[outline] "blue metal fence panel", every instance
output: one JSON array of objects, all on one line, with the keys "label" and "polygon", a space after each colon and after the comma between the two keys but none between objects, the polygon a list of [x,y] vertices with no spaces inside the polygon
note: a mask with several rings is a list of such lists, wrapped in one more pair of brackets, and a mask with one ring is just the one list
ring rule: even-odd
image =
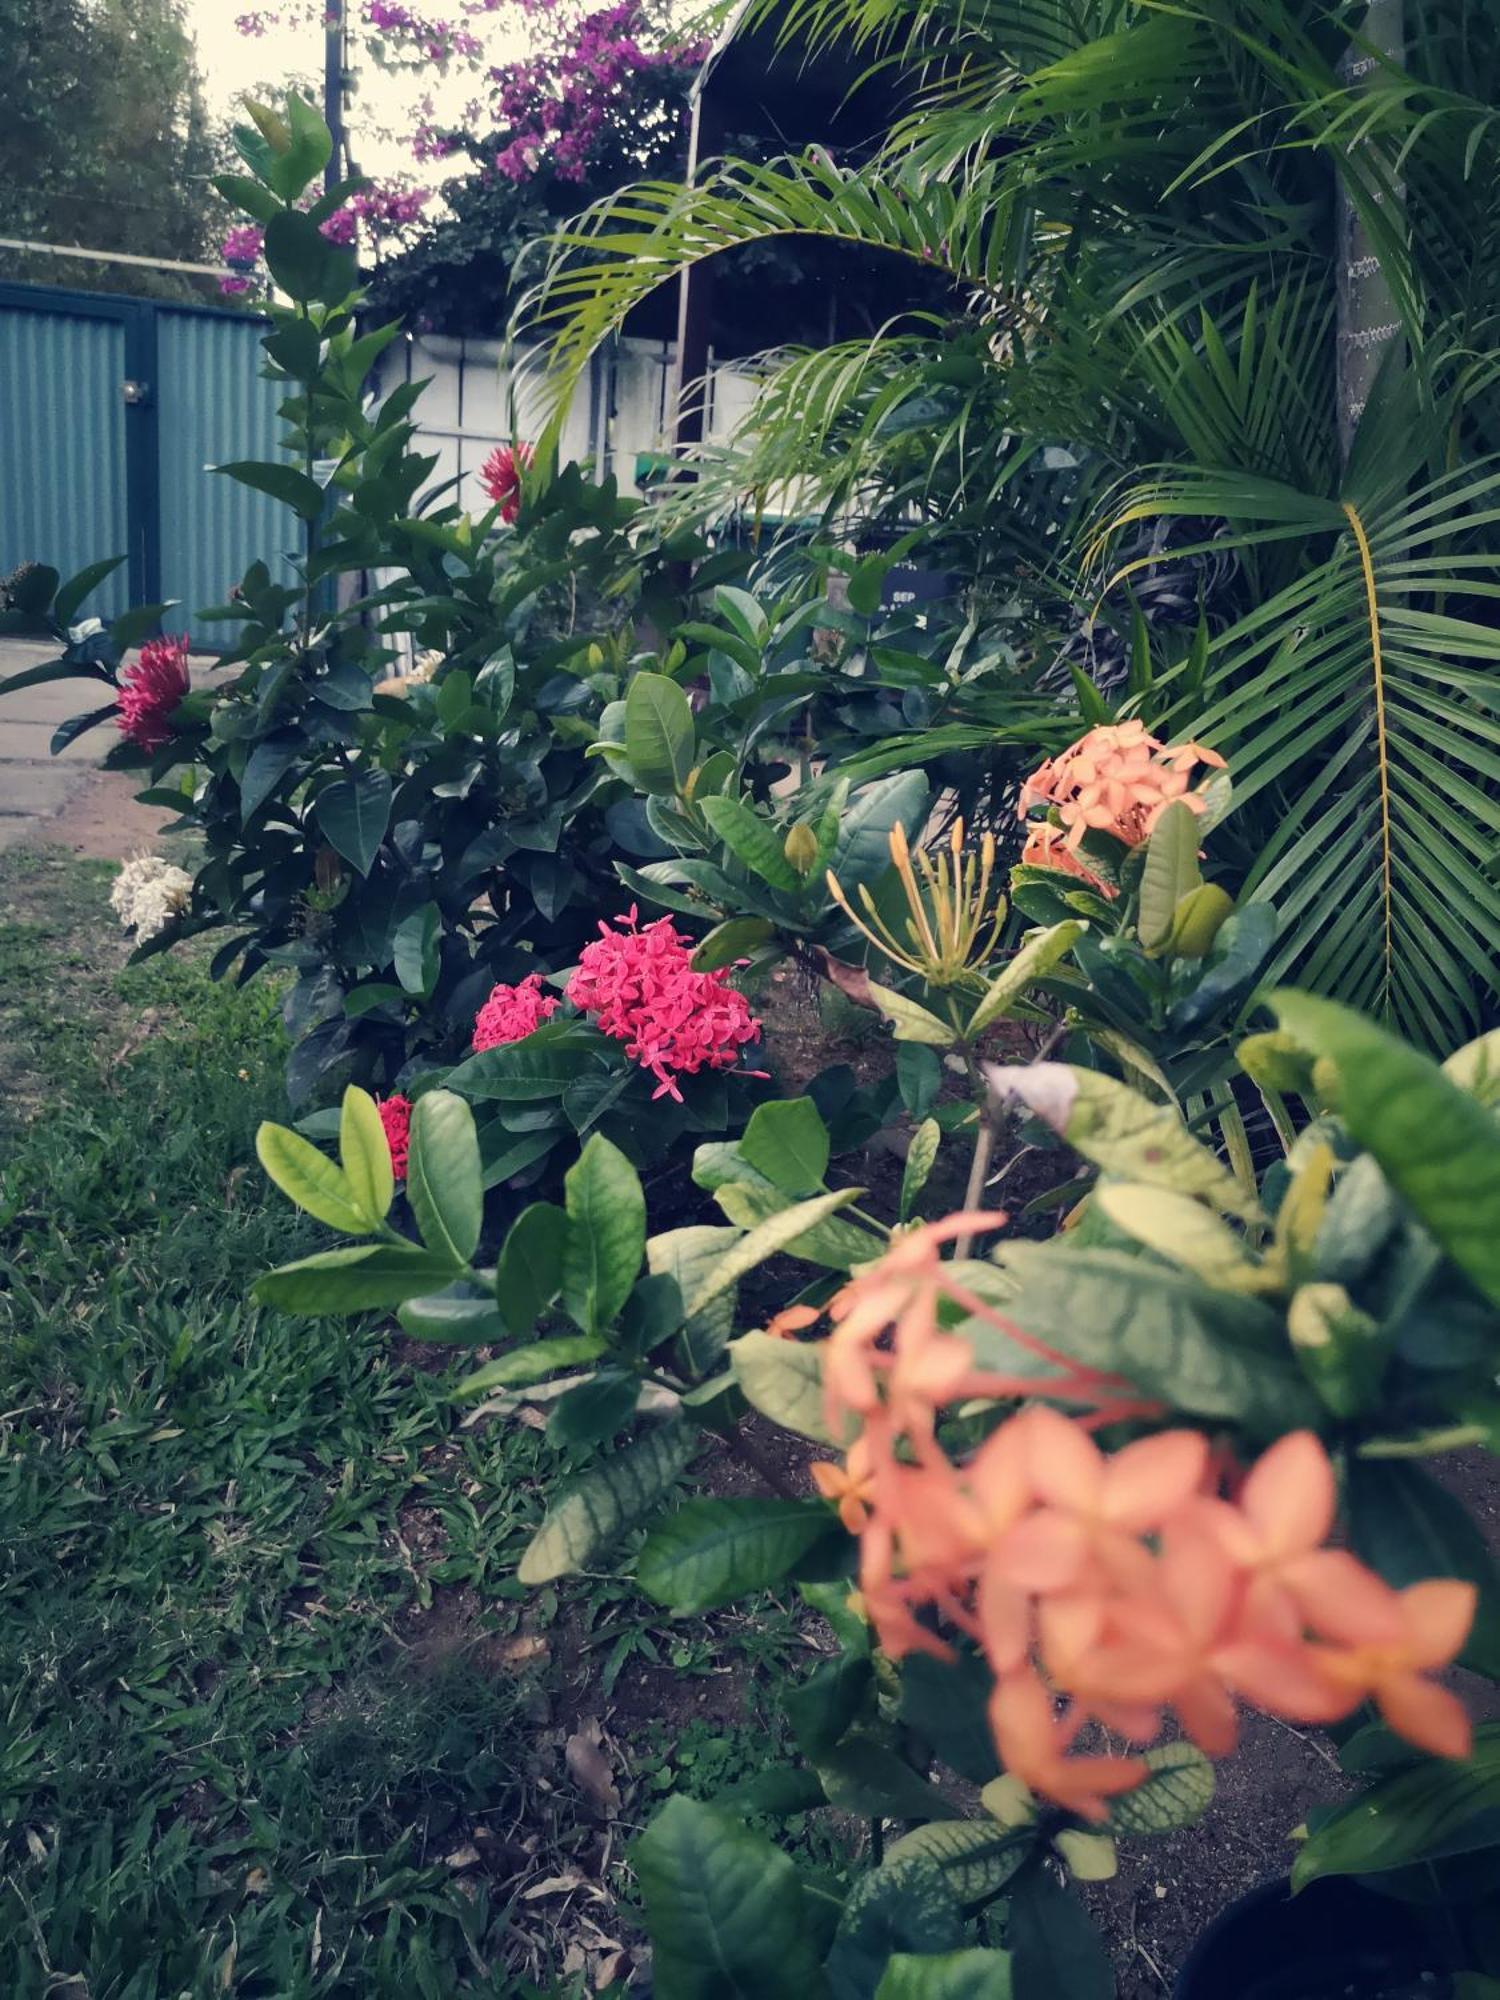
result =
[{"label": "blue metal fence panel", "polygon": [[276,557],[295,548],[298,522],[286,507],[207,467],[235,460],[276,457],[280,427],[275,408],[286,389],[260,377],[262,324],[240,317],[160,308],[156,317],[161,586],[163,597],[180,600],[164,622],[173,630],[187,630],[196,643],[220,647],[235,627],[196,622],[195,613],[224,601],[251,561],[260,556],[277,569]]},{"label": "blue metal fence panel", "polygon": [[[0,574],[29,559],[51,563],[66,576],[97,560],[130,551],[126,463],[126,332],[119,319],[62,311],[0,311]],[[86,610],[110,617],[126,607],[130,592],[129,572],[123,567],[89,600]]]}]

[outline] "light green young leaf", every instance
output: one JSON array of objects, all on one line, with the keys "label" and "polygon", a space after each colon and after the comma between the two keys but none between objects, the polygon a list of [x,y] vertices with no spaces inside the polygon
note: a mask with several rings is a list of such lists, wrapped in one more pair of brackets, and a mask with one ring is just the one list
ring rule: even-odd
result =
[{"label": "light green young leaf", "polygon": [[1106,1179],[1099,1184],[1094,1199],[1111,1222],[1150,1249],[1217,1288],[1250,1293],[1277,1289],[1277,1279],[1248,1256],[1243,1241],[1230,1227],[1201,1203],[1163,1188]]},{"label": "light green young leaf", "polygon": [[1206,1200],[1225,1213],[1246,1221],[1263,1220],[1259,1204],[1216,1156],[1191,1135],[1173,1106],[1153,1103],[1123,1084],[1100,1073],[1060,1063],[1040,1062],[1027,1065],[986,1065],[986,1073],[1001,1105],[1019,1104],[1060,1134],[1085,1158],[1105,1172]]},{"label": "light green young leaf", "polygon": [[342,1104],[339,1134],[340,1158],[346,1182],[358,1207],[364,1212],[366,1229],[378,1227],[389,1210],[394,1193],[394,1179],[388,1143],[375,1099],[353,1084],[346,1089]]},{"label": "light green young leaf", "polygon": [[1475,1097],[1444,1074],[1435,1062],[1362,1017],[1330,1000],[1283,990],[1270,997],[1281,1022],[1308,1048],[1331,1063],[1339,1076],[1339,1111],[1353,1138],[1374,1156],[1390,1182],[1460,1268],[1492,1303],[1500,1305],[1500,1159],[1500,1121]]},{"label": "light green young leaf", "polygon": [[1052,970],[1067,954],[1088,926],[1081,921],[1068,920],[1027,936],[1009,963],[992,983],[979,1002],[967,1026],[966,1035],[971,1042],[1000,1019],[1008,1015],[1030,987]]},{"label": "light green young leaf", "polygon": [[[840,1272],[878,1256],[885,1247],[885,1239],[835,1214],[820,1221],[785,1245],[786,1253]],[[748,1230],[786,1211],[788,1197],[758,1177],[724,1180],[715,1190],[715,1202],[729,1219]],[[863,1190],[849,1190],[855,1196]]]},{"label": "light green young leaf", "polygon": [[830,1148],[829,1132],[812,1098],[805,1097],[767,1102],[755,1107],[739,1143],[740,1156],[778,1188],[792,1195],[809,1195],[821,1189],[828,1165]]},{"label": "light green young leaf", "polygon": [[874,2000],[1012,2000],[1012,1962],[1009,1953],[996,1949],[973,1947],[942,1953],[892,1953]]},{"label": "light green young leaf", "polygon": [[256,1300],[282,1310],[310,1316],[348,1316],[360,1311],[394,1307],[439,1288],[452,1277],[452,1266],[413,1244],[374,1244],[343,1247],[311,1256],[262,1275],[253,1288]]},{"label": "light green young leaf", "polygon": [[936,1118],[927,1118],[913,1133],[907,1151],[899,1200],[899,1216],[903,1224],[910,1219],[914,1206],[929,1178],[940,1148],[942,1135],[941,1128]]},{"label": "light green young leaf", "polygon": [[679,685],[668,676],[643,670],[632,677],[625,698],[624,744],[633,773],[643,790],[656,796],[679,793],[693,768],[696,734],[689,700]]},{"label": "light green young leaf", "polygon": [[563,1265],[563,1302],[570,1315],[584,1331],[600,1336],[608,1332],[637,1279],[645,1249],[646,1205],[638,1175],[622,1151],[600,1133],[593,1134],[564,1180],[568,1226]]},{"label": "light green young leaf", "polygon": [[887,1849],[887,1863],[918,1855],[932,1859],[943,1869],[945,1880],[956,1901],[964,1905],[980,1903],[999,1893],[1027,1858],[1032,1844],[1029,1834],[1017,1839],[1014,1832],[991,1819],[936,1821],[913,1829]]},{"label": "light green young leaf", "polygon": [[594,1554],[652,1512],[699,1449],[699,1434],[678,1416],[638,1434],[623,1449],[615,1451],[558,1494],[518,1566],[517,1578],[528,1587],[543,1584],[580,1569]]},{"label": "light green young leaf", "polygon": [[1493,1029],[1454,1052],[1442,1065],[1443,1073],[1449,1080],[1468,1092],[1489,1110],[1500,1111],[1500,1029]]},{"label": "light green young leaf", "polygon": [[750,1405],[784,1429],[826,1445],[833,1442],[824,1422],[821,1354],[819,1345],[782,1339],[754,1330],[731,1342],[728,1350],[738,1384]]},{"label": "light green young leaf", "polygon": [[302,1135],[269,1121],[259,1127],[256,1138],[257,1157],[270,1179],[293,1203],[331,1227],[351,1235],[368,1235],[375,1225],[345,1172]]},{"label": "light green young leaf", "polygon": [[1119,1795],[1112,1803],[1107,1824],[1111,1832],[1132,1837],[1169,1832],[1194,1824],[1204,1814],[1214,1795],[1215,1779],[1212,1763],[1197,1747],[1184,1739],[1154,1745],[1142,1754],[1151,1772],[1133,1791]]},{"label": "light green young leaf", "polygon": [[429,1091],[417,1100],[412,1110],[406,1192],[423,1241],[434,1254],[447,1257],[456,1268],[466,1268],[477,1249],[483,1221],[483,1185],[480,1155],[473,1113],[464,1099],[446,1090]]},{"label": "light green young leaf", "polygon": [[569,1369],[585,1365],[606,1352],[606,1344],[601,1338],[585,1334],[574,1334],[529,1344],[496,1358],[461,1380],[452,1391],[456,1398],[469,1399],[495,1390],[526,1387]]},{"label": "light green young leaf", "polygon": [[1138,933],[1141,945],[1148,955],[1158,954],[1167,944],[1179,904],[1203,882],[1197,858],[1202,832],[1198,816],[1178,799],[1166,806],[1147,843],[1139,895]]},{"label": "light green young leaf", "polygon": [[[709,1225],[690,1225],[653,1236],[645,1249],[651,1275],[673,1277],[684,1300],[700,1288],[731,1246],[742,1241],[743,1230]],[[721,1357],[733,1332],[736,1296],[733,1286],[710,1298],[701,1308],[684,1314],[683,1339],[694,1373],[706,1374]]]},{"label": "light green young leaf", "polygon": [[842,1189],[797,1203],[762,1222],[739,1238],[699,1279],[691,1293],[684,1292],[685,1311],[690,1318],[702,1312],[710,1302],[736,1284],[740,1278],[857,1197],[860,1190]]},{"label": "light green young leaf", "polygon": [[947,1047],[957,1039],[954,1027],[898,991],[887,987],[871,979],[867,982],[869,992],[882,1014],[892,1025],[897,1042],[912,1042],[937,1047]]}]

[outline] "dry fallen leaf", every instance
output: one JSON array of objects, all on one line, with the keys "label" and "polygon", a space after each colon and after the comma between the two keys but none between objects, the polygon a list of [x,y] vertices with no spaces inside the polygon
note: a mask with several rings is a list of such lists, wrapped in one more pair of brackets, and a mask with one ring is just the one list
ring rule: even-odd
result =
[{"label": "dry fallen leaf", "polygon": [[466,1843],[444,1857],[444,1865],[456,1872],[477,1866],[481,1858],[476,1847]]},{"label": "dry fallen leaf", "polygon": [[515,1636],[504,1643],[499,1650],[499,1659],[504,1666],[516,1668],[538,1659],[545,1659],[550,1651],[548,1641],[540,1634],[523,1634]]},{"label": "dry fallen leaf", "polygon": [[582,1720],[577,1731],[568,1738],[565,1748],[565,1762],[569,1773],[601,1816],[612,1819],[618,1815],[621,1803],[611,1764],[603,1750],[603,1731],[596,1718]]},{"label": "dry fallen leaf", "polygon": [[531,1885],[522,1892],[521,1900],[528,1901],[556,1894],[568,1893],[584,1885],[586,1878],[578,1871],[569,1871],[563,1874],[549,1877]]}]

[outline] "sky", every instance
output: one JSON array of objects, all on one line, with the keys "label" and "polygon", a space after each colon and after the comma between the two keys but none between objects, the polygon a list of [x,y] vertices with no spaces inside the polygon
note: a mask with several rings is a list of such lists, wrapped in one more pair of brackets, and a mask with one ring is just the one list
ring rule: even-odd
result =
[{"label": "sky", "polygon": [[[207,106],[214,115],[236,116],[243,92],[261,85],[283,88],[297,74],[321,87],[324,36],[316,25],[269,27],[261,37],[247,39],[234,27],[236,17],[250,10],[250,0],[186,0],[185,17],[197,44]],[[357,73],[355,98],[351,108],[351,135],[360,170],[378,175],[413,175],[416,166],[405,143],[377,135],[380,126],[406,132],[414,122],[410,108],[418,88],[412,79],[389,75],[368,64]],[[472,79],[457,91],[458,101],[472,94]],[[433,82],[433,94],[442,103],[441,83]],[[431,167],[423,170],[421,178],[434,178]]]}]

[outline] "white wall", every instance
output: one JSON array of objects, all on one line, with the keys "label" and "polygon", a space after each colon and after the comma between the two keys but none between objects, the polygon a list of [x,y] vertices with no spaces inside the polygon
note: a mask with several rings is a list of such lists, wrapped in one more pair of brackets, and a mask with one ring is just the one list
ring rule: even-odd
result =
[{"label": "white wall", "polygon": [[[393,344],[382,361],[381,393],[388,393],[400,380],[429,379],[414,412],[420,449],[439,455],[434,482],[458,478],[457,503],[478,514],[488,503],[476,474],[495,443],[532,437],[542,426],[540,384],[534,349],[522,357],[513,403],[505,349],[500,342],[409,334]],[[625,493],[639,492],[635,477],[637,455],[666,449],[674,344],[628,338],[595,355],[576,391],[562,436],[562,460],[592,460],[597,477],[612,470]],[[749,378],[731,365],[712,367],[708,435],[724,435],[749,404]]]}]

